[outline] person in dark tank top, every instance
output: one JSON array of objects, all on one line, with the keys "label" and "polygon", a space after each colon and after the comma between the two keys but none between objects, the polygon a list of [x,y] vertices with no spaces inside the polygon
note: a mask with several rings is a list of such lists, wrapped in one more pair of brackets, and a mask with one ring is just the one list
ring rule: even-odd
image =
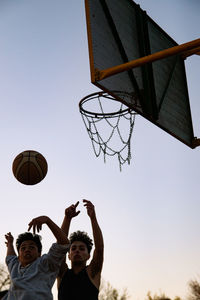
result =
[{"label": "person in dark tank top", "polygon": [[[89,260],[93,242],[86,232],[82,231],[76,231],[69,236],[70,246],[68,257],[71,262],[71,270],[64,261],[62,265],[57,279],[58,287],[58,300],[79,300],[83,299],[92,300],[98,300],[99,288],[101,280],[101,274],[103,263],[104,242],[101,230],[97,221],[94,205],[89,201],[84,199],[83,201],[85,208],[86,206],[87,213],[90,219],[93,233],[94,245],[95,247],[92,258],[89,264],[87,266],[87,261]],[[72,218],[76,217],[81,212],[76,210],[79,203],[78,201],[76,204],[72,205],[65,209],[65,214],[61,229],[68,235]]]}]

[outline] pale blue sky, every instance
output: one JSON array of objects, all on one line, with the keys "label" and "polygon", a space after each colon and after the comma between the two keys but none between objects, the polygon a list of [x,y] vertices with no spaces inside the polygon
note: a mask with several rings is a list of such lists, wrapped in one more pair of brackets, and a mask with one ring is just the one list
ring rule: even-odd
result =
[{"label": "pale blue sky", "polygon": [[[97,214],[105,239],[105,259],[102,277],[118,289],[127,288],[132,300],[143,300],[149,290],[154,293],[164,292],[170,297],[180,296],[186,298],[188,291],[187,283],[190,279],[199,278],[200,272],[200,246],[199,229],[200,225],[199,181],[200,149],[192,150],[141,117],[137,116],[131,144],[133,157],[130,166],[125,165],[120,173],[117,158],[108,159],[105,165],[102,157],[97,159],[94,155],[90,141],[79,113],[78,104],[80,99],[98,89],[90,83],[90,76],[84,4],[83,0],[66,1],[62,0],[0,0],[0,97],[1,101],[0,120],[1,162],[0,166],[1,194],[1,222],[0,243],[1,263],[5,256],[4,234],[11,231],[15,237],[20,233],[27,230],[27,225],[32,218],[44,214],[50,216],[56,223],[61,224],[65,208],[83,198],[91,200],[95,205]],[[199,38],[199,20],[200,2],[196,0],[142,0],[137,2],[166,32],[180,44]],[[26,149],[33,149],[42,153],[48,161],[49,171],[44,181],[35,186],[26,186],[18,183],[12,174],[12,161],[17,154]],[[186,60],[187,77],[195,135],[200,137],[200,130],[199,80],[200,58],[193,56]],[[81,203],[81,213],[72,224],[71,232],[80,228],[91,233],[90,222]],[[47,227],[41,232],[45,252],[54,240]]]}]

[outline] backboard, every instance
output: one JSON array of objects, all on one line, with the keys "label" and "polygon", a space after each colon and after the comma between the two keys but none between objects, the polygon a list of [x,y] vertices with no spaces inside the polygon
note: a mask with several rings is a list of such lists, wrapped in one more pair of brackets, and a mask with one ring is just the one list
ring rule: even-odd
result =
[{"label": "backboard", "polygon": [[[145,13],[136,3],[131,0],[85,0],[88,39],[91,75],[91,82],[104,91],[105,91],[153,123],[190,147],[195,148],[195,144],[188,92],[184,61],[179,50],[169,54],[170,49],[174,49],[179,48],[176,42]],[[131,67],[127,64],[163,52],[167,53],[159,58],[153,59]],[[126,65],[126,69],[123,68],[115,72],[111,71]],[[195,45],[200,47],[200,39]],[[191,45],[189,48],[185,47],[184,50],[191,50]],[[127,93],[130,95],[126,98]],[[124,97],[120,96],[124,93]]]}]

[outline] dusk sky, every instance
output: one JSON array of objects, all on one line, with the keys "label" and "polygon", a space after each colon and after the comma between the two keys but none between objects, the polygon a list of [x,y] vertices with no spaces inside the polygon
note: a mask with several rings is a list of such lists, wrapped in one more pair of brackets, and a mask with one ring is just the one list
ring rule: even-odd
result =
[{"label": "dusk sky", "polygon": [[[10,231],[15,238],[28,229],[28,223],[35,217],[46,214],[59,225],[61,225],[66,207],[84,198],[93,202],[104,237],[105,245],[105,255],[102,278],[120,291],[127,288],[131,300],[144,300],[149,290],[152,295],[164,293],[171,298],[179,296],[186,300],[188,293],[188,282],[192,279],[200,280],[200,238],[199,234],[200,222],[199,178],[200,160],[200,148],[191,149],[140,116],[136,116],[136,120],[131,143],[132,159],[130,165],[124,165],[120,173],[117,157],[108,158],[105,164],[102,156],[96,158],[89,138],[81,118],[78,105],[82,98],[99,90],[90,82],[90,74],[84,0],[0,0],[0,97],[1,101],[0,118],[0,138],[1,144],[0,167],[1,197],[0,262],[4,263],[6,251],[4,234]],[[185,43],[199,38],[200,18],[200,0],[141,0],[137,2],[143,10],[179,44]],[[40,183],[34,186],[27,186],[18,182],[12,174],[12,162],[16,155],[25,150],[37,150],[45,156],[49,168],[46,178]],[[195,136],[200,137],[199,73],[200,67],[200,56],[194,55],[186,59],[185,63],[194,131]],[[73,220],[70,232],[80,229],[86,231],[92,236],[90,222],[82,202],[80,206],[81,214]],[[47,252],[54,238],[47,226],[42,228],[43,253]],[[56,286],[54,292],[56,300]]]}]

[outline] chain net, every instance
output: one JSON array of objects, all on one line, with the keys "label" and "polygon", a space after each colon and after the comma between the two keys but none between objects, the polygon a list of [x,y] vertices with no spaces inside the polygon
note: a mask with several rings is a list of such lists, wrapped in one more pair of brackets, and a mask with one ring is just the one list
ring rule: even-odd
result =
[{"label": "chain net", "polygon": [[136,112],[130,109],[125,105],[117,100],[106,92],[100,92],[89,95],[81,100],[79,104],[80,110],[81,115],[89,136],[91,140],[93,149],[96,156],[98,158],[102,152],[104,158],[104,162],[106,162],[106,156],[112,156],[116,155],[118,157],[120,172],[122,168],[122,165],[126,163],[130,164],[131,156],[131,138],[134,126]]}]

